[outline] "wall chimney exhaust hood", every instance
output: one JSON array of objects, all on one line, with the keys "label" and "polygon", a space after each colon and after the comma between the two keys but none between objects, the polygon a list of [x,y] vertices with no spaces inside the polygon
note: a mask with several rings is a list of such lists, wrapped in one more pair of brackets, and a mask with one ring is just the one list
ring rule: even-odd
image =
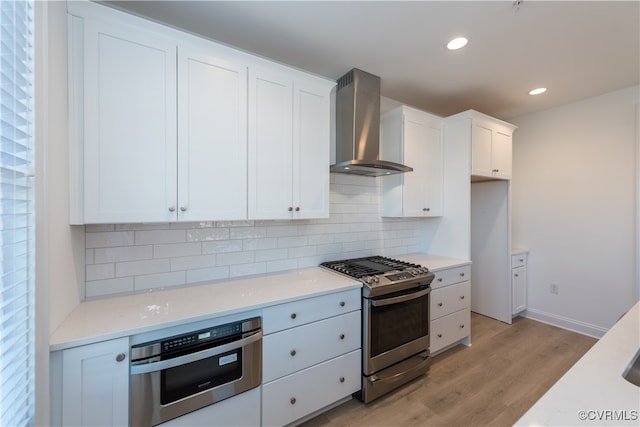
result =
[{"label": "wall chimney exhaust hood", "polygon": [[378,159],[380,139],[380,78],[376,76],[355,68],[337,80],[336,101],[336,164],[330,166],[330,172],[353,174],[367,176],[382,176],[413,171],[413,168],[400,164]]}]

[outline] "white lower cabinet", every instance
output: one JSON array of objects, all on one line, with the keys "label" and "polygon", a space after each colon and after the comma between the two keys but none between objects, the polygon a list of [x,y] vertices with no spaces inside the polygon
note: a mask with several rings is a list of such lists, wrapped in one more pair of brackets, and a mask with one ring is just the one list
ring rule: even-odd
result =
[{"label": "white lower cabinet", "polygon": [[361,316],[360,289],[348,291],[295,301],[263,309],[263,351],[262,424],[266,426],[277,426],[293,423],[346,397],[359,390],[361,385]]},{"label": "white lower cabinet", "polygon": [[208,426],[206,427],[217,426],[256,426],[260,425],[260,388],[256,387],[243,393],[197,410],[159,425],[165,427]]},{"label": "white lower cabinet", "polygon": [[62,351],[62,404],[61,423],[65,426],[123,426],[129,424],[129,338],[126,337],[73,348]]},{"label": "white lower cabinet", "polygon": [[526,276],[527,272],[527,253],[524,252],[520,253],[512,254],[512,315],[516,316],[527,308],[527,280]]},{"label": "white lower cabinet", "polygon": [[430,349],[431,355],[444,351],[464,339],[468,340],[470,336],[470,294],[471,290],[470,273],[470,265],[467,265],[438,271],[434,271],[435,277],[432,283],[432,289],[430,300],[430,319],[431,323],[430,334]]},{"label": "white lower cabinet", "polygon": [[268,383],[263,385],[263,400],[262,423],[266,426],[281,426],[291,423],[358,391],[361,386],[361,351],[359,349],[349,353]]}]

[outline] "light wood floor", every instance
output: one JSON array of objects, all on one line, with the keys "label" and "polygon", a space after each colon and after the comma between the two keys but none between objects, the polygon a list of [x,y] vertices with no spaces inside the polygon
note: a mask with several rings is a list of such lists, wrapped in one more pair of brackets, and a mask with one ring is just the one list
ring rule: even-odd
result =
[{"label": "light wood floor", "polygon": [[471,347],[459,345],[444,353],[434,357],[428,374],[367,405],[353,399],[304,423],[303,427],[335,426],[511,426],[595,343],[595,339],[528,319],[517,317],[511,326],[484,316],[472,313],[471,322],[472,326]]}]

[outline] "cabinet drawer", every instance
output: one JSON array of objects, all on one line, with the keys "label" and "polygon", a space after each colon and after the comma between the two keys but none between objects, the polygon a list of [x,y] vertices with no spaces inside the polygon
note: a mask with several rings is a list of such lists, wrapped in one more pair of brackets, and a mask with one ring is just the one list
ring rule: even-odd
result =
[{"label": "cabinet drawer", "polygon": [[522,253],[523,254],[516,254],[512,255],[512,268],[514,268],[521,267],[526,265],[527,258],[526,254]]},{"label": "cabinet drawer", "polygon": [[433,320],[446,315],[450,314],[468,307],[470,303],[470,282],[466,281],[461,283],[436,289],[432,291],[430,301],[430,319]]},{"label": "cabinet drawer", "polygon": [[463,310],[444,316],[431,322],[430,341],[430,350],[432,354],[468,336],[470,332],[470,309],[463,309]]},{"label": "cabinet drawer", "polygon": [[264,336],[263,341],[263,379],[265,383],[346,353],[358,349],[361,341],[361,310],[346,314]]},{"label": "cabinet drawer", "polygon": [[353,289],[347,291],[294,301],[287,303],[273,306],[263,309],[263,332],[265,335],[290,328],[361,309],[361,289]]},{"label": "cabinet drawer", "polygon": [[435,278],[434,279],[431,286],[434,289],[450,285],[452,284],[470,280],[471,270],[471,266],[469,265],[459,267],[437,271],[434,271]]},{"label": "cabinet drawer", "polygon": [[357,350],[350,353],[263,385],[263,409],[262,424],[266,426],[279,426],[286,425],[352,394],[361,389],[361,351]]}]

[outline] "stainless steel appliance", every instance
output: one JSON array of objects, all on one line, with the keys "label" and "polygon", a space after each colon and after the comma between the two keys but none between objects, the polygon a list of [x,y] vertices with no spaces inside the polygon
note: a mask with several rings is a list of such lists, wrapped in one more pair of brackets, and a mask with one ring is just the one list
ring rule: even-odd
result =
[{"label": "stainless steel appliance", "polygon": [[130,424],[137,426],[154,426],[261,385],[262,333],[260,316],[252,318],[197,330],[132,346],[131,351],[131,381],[130,385],[131,407]]},{"label": "stainless steel appliance", "polygon": [[357,397],[367,403],[390,391],[427,372],[429,364],[429,314],[430,284],[435,276],[426,267],[393,259],[377,256],[321,263],[321,266],[358,279],[363,282],[362,295],[363,330],[362,334],[363,356],[362,371],[362,388]]},{"label": "stainless steel appliance", "polygon": [[411,167],[385,160],[379,158],[380,130],[380,77],[370,74],[355,68],[337,80],[336,101],[336,163],[329,168],[332,172],[352,174],[367,176],[379,176],[414,171]]}]

